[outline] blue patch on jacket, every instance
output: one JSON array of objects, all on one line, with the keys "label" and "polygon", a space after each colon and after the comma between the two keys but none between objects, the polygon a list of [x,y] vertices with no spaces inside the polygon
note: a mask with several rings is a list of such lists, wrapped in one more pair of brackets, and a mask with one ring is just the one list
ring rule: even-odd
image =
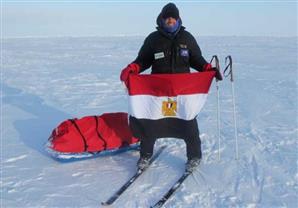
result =
[{"label": "blue patch on jacket", "polygon": [[180,49],[180,56],[188,57],[189,56],[189,52],[188,49]]}]

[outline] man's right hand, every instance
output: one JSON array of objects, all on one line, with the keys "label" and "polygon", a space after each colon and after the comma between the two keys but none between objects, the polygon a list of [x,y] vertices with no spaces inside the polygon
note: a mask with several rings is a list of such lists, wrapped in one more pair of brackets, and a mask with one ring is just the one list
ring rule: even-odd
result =
[{"label": "man's right hand", "polygon": [[125,68],[122,70],[120,77],[120,80],[124,82],[125,82],[125,83],[127,87],[128,78],[130,74],[138,74],[140,71],[140,67],[139,65],[135,63],[132,63],[130,64]]}]

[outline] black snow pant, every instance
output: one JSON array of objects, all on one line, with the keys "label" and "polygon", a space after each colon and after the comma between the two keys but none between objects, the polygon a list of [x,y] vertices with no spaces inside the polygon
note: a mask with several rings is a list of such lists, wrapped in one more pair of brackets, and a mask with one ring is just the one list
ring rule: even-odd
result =
[{"label": "black snow pant", "polygon": [[[195,137],[185,138],[184,140],[186,144],[186,148],[187,156],[188,159],[196,158],[200,158],[202,157],[201,146],[201,141],[199,135],[199,134]],[[156,139],[157,138],[142,138],[140,144],[140,156],[143,157],[151,157],[153,153],[154,146]]]}]

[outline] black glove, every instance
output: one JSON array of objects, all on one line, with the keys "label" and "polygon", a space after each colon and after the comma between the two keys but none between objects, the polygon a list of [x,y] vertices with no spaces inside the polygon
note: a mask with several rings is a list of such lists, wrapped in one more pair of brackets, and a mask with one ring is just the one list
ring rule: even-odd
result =
[{"label": "black glove", "polygon": [[222,81],[223,79],[222,75],[219,69],[215,67],[212,67],[212,70],[216,72],[215,76],[218,81]]}]

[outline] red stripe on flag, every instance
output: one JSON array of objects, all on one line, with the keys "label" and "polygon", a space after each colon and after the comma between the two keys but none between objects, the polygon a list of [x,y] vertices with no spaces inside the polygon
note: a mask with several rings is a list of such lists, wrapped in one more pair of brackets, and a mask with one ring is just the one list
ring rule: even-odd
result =
[{"label": "red stripe on flag", "polygon": [[196,94],[200,93],[204,94],[208,93],[212,80],[216,72],[211,71],[209,72],[183,73],[177,74],[163,74],[141,75],[130,75],[129,80],[129,95],[143,95],[164,96],[173,96],[191,94]]}]

